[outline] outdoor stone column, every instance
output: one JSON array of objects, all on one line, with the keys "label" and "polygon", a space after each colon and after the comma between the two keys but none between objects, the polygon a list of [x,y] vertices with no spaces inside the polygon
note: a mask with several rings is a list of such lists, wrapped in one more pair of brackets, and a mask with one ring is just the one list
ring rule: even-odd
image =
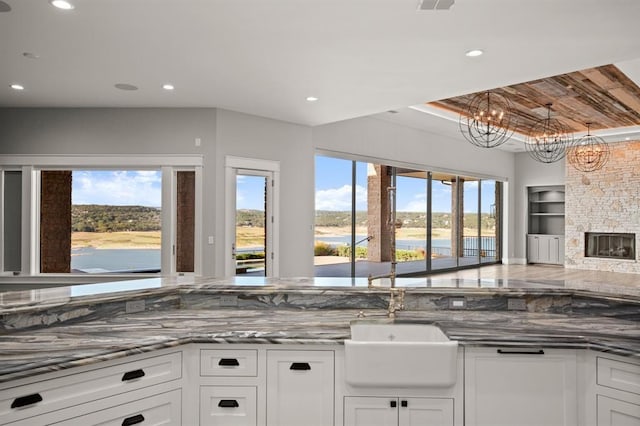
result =
[{"label": "outdoor stone column", "polygon": [[453,178],[451,182],[451,210],[452,214],[451,239],[451,256],[464,257],[463,231],[464,229],[464,180],[458,176],[458,179]]},{"label": "outdoor stone column", "polygon": [[176,272],[194,272],[195,206],[195,172],[191,171],[179,171],[177,174],[177,201],[176,259]]},{"label": "outdoor stone column", "polygon": [[71,260],[71,209],[72,171],[41,171],[41,180],[40,255],[41,262],[40,269],[41,273],[69,273]]},{"label": "outdoor stone column", "polygon": [[390,167],[386,166],[369,164],[367,182],[368,187],[367,194],[368,209],[367,220],[367,228],[368,236],[374,237],[368,243],[367,260],[374,262],[387,262],[391,261],[391,255],[390,251],[392,234],[391,233],[391,228],[388,224],[390,216],[390,210],[388,189],[391,185]]}]

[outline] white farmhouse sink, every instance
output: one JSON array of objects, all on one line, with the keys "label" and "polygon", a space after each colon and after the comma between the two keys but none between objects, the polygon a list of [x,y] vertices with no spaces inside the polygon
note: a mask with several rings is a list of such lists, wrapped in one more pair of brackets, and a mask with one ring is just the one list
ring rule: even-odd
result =
[{"label": "white farmhouse sink", "polygon": [[346,382],[352,386],[375,387],[381,386],[394,387],[448,387],[455,384],[457,377],[456,373],[458,348],[458,342],[450,340],[437,326],[424,324],[382,323],[361,321],[351,324],[351,339],[345,341],[345,370]]}]

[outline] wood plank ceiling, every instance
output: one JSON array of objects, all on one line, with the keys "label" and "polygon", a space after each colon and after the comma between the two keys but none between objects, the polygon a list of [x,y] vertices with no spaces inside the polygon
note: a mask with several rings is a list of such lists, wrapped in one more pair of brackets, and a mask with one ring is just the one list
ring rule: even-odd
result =
[{"label": "wood plank ceiling", "polygon": [[[640,88],[613,64],[598,67],[491,90],[504,96],[510,101],[518,119],[515,131],[527,135],[531,127],[538,121],[548,116],[546,104],[551,103],[552,117],[556,118],[574,132],[586,131],[586,123],[591,123],[591,130],[608,129],[640,125]],[[429,105],[442,108],[459,114],[466,109],[466,105],[477,93],[431,102]]]}]

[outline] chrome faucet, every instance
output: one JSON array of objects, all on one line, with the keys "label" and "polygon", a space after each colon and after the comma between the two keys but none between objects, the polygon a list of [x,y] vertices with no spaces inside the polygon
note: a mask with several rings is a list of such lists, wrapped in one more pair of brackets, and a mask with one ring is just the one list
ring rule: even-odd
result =
[{"label": "chrome faucet", "polygon": [[405,309],[404,302],[405,290],[401,288],[392,287],[390,290],[390,296],[388,310],[388,318],[396,318],[396,311]]}]

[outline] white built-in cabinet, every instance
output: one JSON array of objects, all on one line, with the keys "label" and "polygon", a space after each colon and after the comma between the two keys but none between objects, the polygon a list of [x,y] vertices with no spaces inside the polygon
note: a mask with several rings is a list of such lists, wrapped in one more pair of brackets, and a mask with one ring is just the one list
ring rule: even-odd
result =
[{"label": "white built-in cabinet", "polygon": [[267,350],[267,426],[329,426],[334,424],[334,350]]},{"label": "white built-in cabinet", "polygon": [[528,188],[528,224],[527,247],[527,263],[564,264],[564,242],[565,220],[565,194],[563,186],[539,186]]},{"label": "white built-in cabinet", "polygon": [[209,344],[189,344],[179,348],[167,349],[30,377],[0,384],[0,425],[36,426],[41,425],[157,425],[286,426],[290,425],[349,426],[479,426],[483,425],[554,426],[640,426],[640,363],[637,359],[586,350],[509,348],[467,346],[460,348],[458,382],[450,388],[353,388],[344,382],[344,349],[342,345]]},{"label": "white built-in cabinet", "polygon": [[597,426],[640,426],[640,361],[615,356],[608,354],[592,354],[592,360],[591,365],[595,364],[595,401],[590,401],[596,405]]},{"label": "white built-in cabinet", "polygon": [[344,397],[344,426],[454,426],[454,399],[450,398],[393,397]]},{"label": "white built-in cabinet", "polygon": [[138,355],[113,361],[49,373],[0,385],[0,424],[16,426],[61,425],[118,425],[155,424],[178,425],[182,419],[182,407],[183,367],[182,350],[160,351],[144,355]]},{"label": "white built-in cabinet", "polygon": [[465,426],[538,426],[542,425],[565,426],[577,426],[578,413],[577,402],[577,356],[574,350],[535,349],[521,348],[492,348],[470,347],[465,350]]}]

